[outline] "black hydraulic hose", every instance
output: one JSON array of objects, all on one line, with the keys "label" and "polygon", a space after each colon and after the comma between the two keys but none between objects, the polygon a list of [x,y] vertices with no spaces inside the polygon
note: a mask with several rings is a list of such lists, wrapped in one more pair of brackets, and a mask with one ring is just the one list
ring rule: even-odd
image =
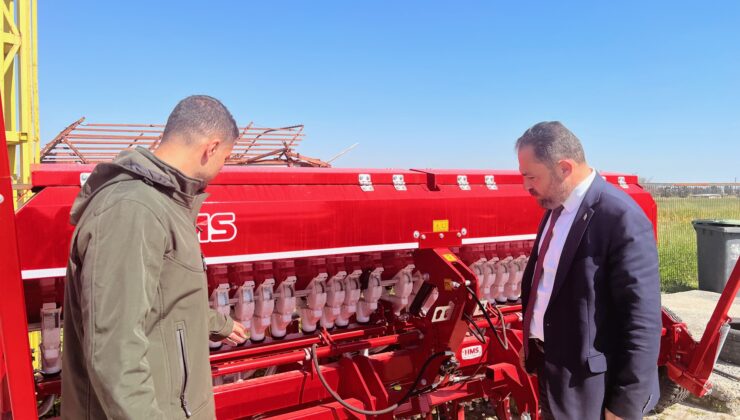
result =
[{"label": "black hydraulic hose", "polygon": [[486,344],[485,337],[484,338],[485,333],[482,330],[475,322],[467,313],[463,313],[464,317],[468,323],[468,329],[473,336],[482,344]]},{"label": "black hydraulic hose", "polygon": [[[504,316],[498,305],[494,304],[490,306],[495,309],[499,318],[501,322],[501,327],[503,338],[504,344],[502,344],[504,349],[508,351],[508,338],[506,334],[506,324],[505,326]],[[490,319],[488,319],[489,323],[491,323]],[[486,313],[487,318],[488,318],[488,314]]]},{"label": "black hydraulic hose", "polygon": [[482,312],[486,320],[493,332],[497,340],[505,350],[508,350],[508,339],[506,335],[506,328],[503,315],[500,310],[496,305],[491,305],[496,309],[498,313],[499,318],[501,322],[501,332],[503,336],[503,340],[499,335],[498,331],[495,327],[486,308],[479,299],[475,293],[470,287],[466,285],[467,290],[473,298]]},{"label": "black hydraulic hose", "polygon": [[454,353],[450,351],[441,351],[433,354],[425,361],[416,378],[412,385],[403,397],[397,401],[396,405],[399,405],[403,403],[412,396],[414,395],[416,388],[421,380],[424,373],[430,363],[435,359],[440,356],[453,357]]},{"label": "black hydraulic hose", "polygon": [[416,387],[422,378],[424,372],[432,360],[442,355],[452,356],[452,352],[447,351],[435,353],[426,360],[421,369],[414,382],[405,395],[395,403],[388,407],[377,411],[361,409],[350,404],[340,397],[337,392],[332,389],[321,372],[316,352],[317,344],[311,345],[311,357],[314,368],[320,381],[326,390],[336,401],[349,410],[361,414],[369,416],[375,416],[389,413],[395,410],[401,404],[411,397]]}]

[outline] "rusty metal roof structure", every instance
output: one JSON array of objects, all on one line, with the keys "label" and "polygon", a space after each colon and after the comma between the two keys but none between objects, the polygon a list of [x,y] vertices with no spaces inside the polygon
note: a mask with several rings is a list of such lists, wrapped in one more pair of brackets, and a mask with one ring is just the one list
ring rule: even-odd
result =
[{"label": "rusty metal roof structure", "polygon": [[[112,124],[86,123],[84,117],[71,124],[63,130],[41,150],[40,163],[97,163],[110,161],[123,150],[139,146],[155,150],[161,140],[164,126],[160,124]],[[226,163],[230,165],[264,165],[318,167],[330,167],[329,163],[299,154],[295,150],[305,136],[303,125],[274,128],[259,127],[250,122],[246,127],[240,127],[240,135],[236,141],[232,154]]]}]

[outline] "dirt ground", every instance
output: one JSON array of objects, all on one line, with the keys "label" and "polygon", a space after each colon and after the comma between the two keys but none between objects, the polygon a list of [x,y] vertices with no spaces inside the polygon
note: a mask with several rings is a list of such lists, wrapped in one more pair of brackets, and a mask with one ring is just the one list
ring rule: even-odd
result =
[{"label": "dirt ground", "polygon": [[693,420],[736,420],[738,415],[734,414],[721,413],[697,406],[691,403],[685,403],[687,402],[675,405],[667,409],[662,413],[648,416],[644,419],[657,420],[690,419]]}]

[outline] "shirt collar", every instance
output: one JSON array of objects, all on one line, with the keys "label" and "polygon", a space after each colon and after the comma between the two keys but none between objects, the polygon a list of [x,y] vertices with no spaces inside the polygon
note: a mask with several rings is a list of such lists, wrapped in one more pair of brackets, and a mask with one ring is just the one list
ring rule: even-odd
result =
[{"label": "shirt collar", "polygon": [[568,197],[563,204],[564,212],[569,213],[576,211],[580,206],[588,190],[592,183],[595,178],[596,172],[592,167],[591,169],[591,173],[582,181],[575,188]]}]

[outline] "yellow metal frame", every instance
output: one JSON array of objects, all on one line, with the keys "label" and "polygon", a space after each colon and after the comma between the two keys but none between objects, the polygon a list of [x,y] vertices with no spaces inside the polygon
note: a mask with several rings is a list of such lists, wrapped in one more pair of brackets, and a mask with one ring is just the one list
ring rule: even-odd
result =
[{"label": "yellow metal frame", "polygon": [[23,200],[23,195],[18,196],[17,193],[27,190],[30,183],[30,166],[39,162],[40,148],[37,49],[37,0],[2,0],[0,7],[0,20],[2,24],[2,54],[0,54],[0,70],[3,82],[0,86],[0,93],[2,97],[11,173],[14,179],[14,192],[17,204]]}]

